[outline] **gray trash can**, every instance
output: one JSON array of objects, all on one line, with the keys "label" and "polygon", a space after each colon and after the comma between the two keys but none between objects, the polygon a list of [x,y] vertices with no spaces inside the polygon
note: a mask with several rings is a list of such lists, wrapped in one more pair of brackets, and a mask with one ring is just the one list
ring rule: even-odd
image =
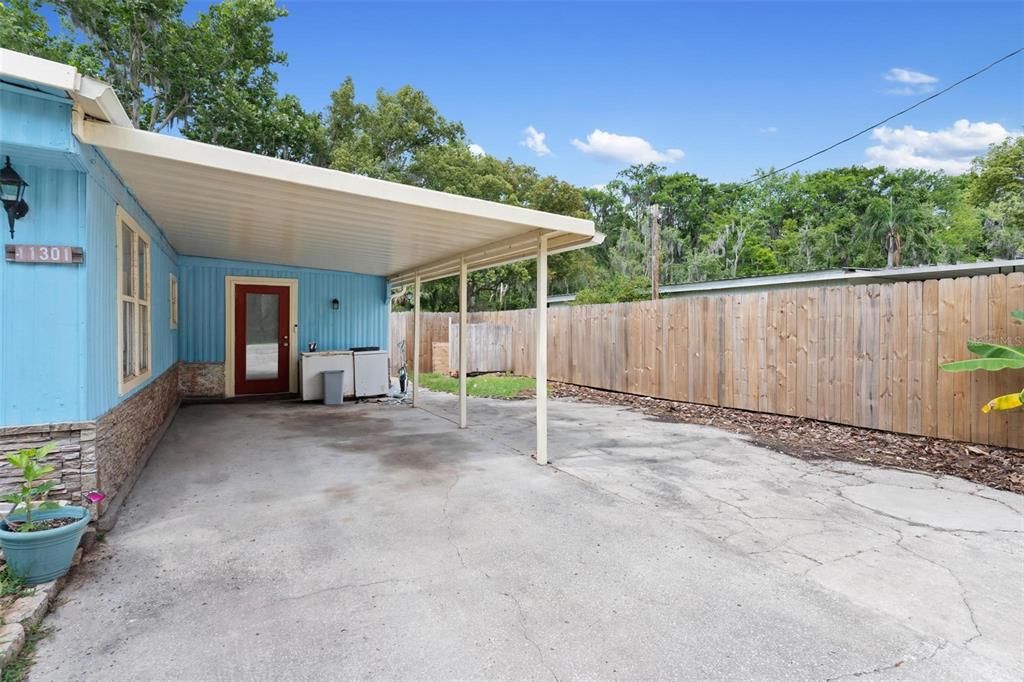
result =
[{"label": "gray trash can", "polygon": [[322,371],[323,382],[324,405],[340,405],[343,403],[344,383],[344,370]]}]

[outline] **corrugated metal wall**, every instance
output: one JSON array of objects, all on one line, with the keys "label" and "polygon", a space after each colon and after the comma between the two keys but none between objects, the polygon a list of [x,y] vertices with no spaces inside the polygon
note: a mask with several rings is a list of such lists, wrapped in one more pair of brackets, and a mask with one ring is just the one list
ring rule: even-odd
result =
[{"label": "corrugated metal wall", "polygon": [[[43,93],[34,93],[9,85],[0,83],[0,139],[3,145],[14,145],[53,151],[71,151],[74,147],[75,143],[71,133],[70,122],[71,103]],[[15,152],[6,151],[13,156]]]},{"label": "corrugated metal wall", "polygon": [[[0,418],[0,425],[29,424],[83,418],[82,399],[84,394],[83,361],[81,350],[86,315],[84,301],[85,272],[80,265],[10,263],[3,260],[0,264]],[[29,214],[17,222],[14,243],[81,246],[84,239],[79,217],[84,195],[80,172],[26,165],[11,157],[17,171],[29,184],[31,193],[26,196],[31,208]],[[8,229],[5,215],[1,229]]]},{"label": "corrugated metal wall", "polygon": [[[87,183],[86,208],[87,239],[86,256],[88,311],[86,342],[86,386],[85,415],[89,418],[100,416],[147,385],[176,363],[178,356],[178,331],[170,329],[169,314],[169,275],[177,272],[177,256],[157,227],[111,171],[104,158],[92,148],[83,148],[82,157],[89,170]],[[117,346],[117,316],[116,209],[120,204],[151,238],[151,302],[152,374],[149,381],[121,396],[118,387],[119,353]]]},{"label": "corrugated metal wall", "polygon": [[[381,277],[351,273],[182,256],[179,260],[180,338],[180,358],[187,362],[224,362],[225,300],[225,276],[273,277],[299,279],[298,341],[302,350],[312,341],[316,341],[322,350],[374,345],[386,348],[389,305],[386,281]],[[332,310],[331,302],[336,297],[342,303],[339,311]]]}]

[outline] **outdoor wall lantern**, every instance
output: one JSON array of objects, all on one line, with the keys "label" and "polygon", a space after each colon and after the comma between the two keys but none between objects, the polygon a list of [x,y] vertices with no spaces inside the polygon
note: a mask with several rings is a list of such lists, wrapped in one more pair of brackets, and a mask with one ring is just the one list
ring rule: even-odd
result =
[{"label": "outdoor wall lantern", "polygon": [[340,302],[338,298],[334,298],[333,300],[332,298],[331,305],[332,309],[336,311],[340,309]]},{"label": "outdoor wall lantern", "polygon": [[15,234],[14,226],[16,220],[24,217],[29,212],[29,206],[24,200],[24,193],[28,185],[13,168],[9,156],[7,156],[5,165],[0,171],[0,194],[2,198],[3,205],[8,217],[10,232],[12,239]]}]

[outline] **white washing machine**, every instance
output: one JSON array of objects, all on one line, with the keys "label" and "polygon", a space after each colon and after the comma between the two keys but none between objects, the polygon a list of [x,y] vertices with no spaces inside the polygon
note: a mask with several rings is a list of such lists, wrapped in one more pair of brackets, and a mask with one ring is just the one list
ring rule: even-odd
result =
[{"label": "white washing machine", "polygon": [[388,392],[389,382],[388,351],[382,350],[376,351],[357,351],[353,352],[355,392],[356,398],[363,397],[384,395]]},{"label": "white washing machine", "polygon": [[345,372],[343,379],[343,390],[344,396],[349,397],[355,394],[353,355],[352,351],[321,351],[319,352],[302,352],[300,359],[301,394],[302,401],[323,400],[323,372],[341,370]]}]

